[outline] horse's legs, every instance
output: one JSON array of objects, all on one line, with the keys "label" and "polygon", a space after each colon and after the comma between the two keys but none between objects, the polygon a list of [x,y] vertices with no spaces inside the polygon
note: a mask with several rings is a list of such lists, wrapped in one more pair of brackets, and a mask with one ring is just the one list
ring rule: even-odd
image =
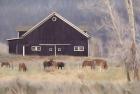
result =
[{"label": "horse's legs", "polygon": [[8,66],[10,69],[10,64]]},{"label": "horse's legs", "polygon": [[27,70],[27,68],[25,68],[25,73]]},{"label": "horse's legs", "polygon": [[102,70],[103,66],[101,64],[100,68],[100,72],[102,72]]},{"label": "horse's legs", "polygon": [[13,63],[11,66],[12,69],[14,69]]},{"label": "horse's legs", "polygon": [[91,65],[91,69],[95,69],[95,65]]},{"label": "horse's legs", "polygon": [[100,67],[100,73],[102,71],[102,67]]},{"label": "horse's legs", "polygon": [[82,64],[82,68],[86,67],[86,65],[84,64]]},{"label": "horse's legs", "polygon": [[91,66],[91,71],[93,68],[91,64]]},{"label": "horse's legs", "polygon": [[25,72],[28,70],[25,68],[24,71]]},{"label": "horse's legs", "polygon": [[3,64],[1,64],[1,67],[3,67]]},{"label": "horse's legs", "polygon": [[95,63],[93,66],[93,69],[95,69]]}]

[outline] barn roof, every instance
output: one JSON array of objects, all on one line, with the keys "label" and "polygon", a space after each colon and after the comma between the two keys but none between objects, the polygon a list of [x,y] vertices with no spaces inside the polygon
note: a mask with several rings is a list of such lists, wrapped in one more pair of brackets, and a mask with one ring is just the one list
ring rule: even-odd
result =
[{"label": "barn roof", "polygon": [[48,20],[55,15],[55,16],[59,18],[66,23],[72,27],[85,36],[89,38],[89,35],[79,28],[73,24],[63,17],[57,13],[55,12],[54,12],[48,16],[44,19],[31,28],[24,34],[20,37],[23,38],[32,32],[37,28],[47,21]]},{"label": "barn roof", "polygon": [[18,26],[16,29],[17,32],[27,31],[34,26]]}]

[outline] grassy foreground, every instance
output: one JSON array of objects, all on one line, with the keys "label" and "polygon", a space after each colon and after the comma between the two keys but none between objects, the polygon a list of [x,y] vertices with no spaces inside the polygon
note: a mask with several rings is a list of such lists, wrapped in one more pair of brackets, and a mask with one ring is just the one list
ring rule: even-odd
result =
[{"label": "grassy foreground", "polygon": [[[4,68],[0,68],[0,94],[139,94],[140,89],[136,89],[140,87],[140,83],[139,82],[135,83],[126,83],[126,81],[125,72],[123,67],[117,67],[113,65],[109,62],[109,69],[104,71],[103,69],[101,72],[99,67],[98,67],[94,70],[89,69],[91,68],[81,68],[81,65],[84,59],[92,59],[92,57],[87,57],[89,58],[83,57],[72,57],[66,56],[54,57],[41,57],[35,56],[29,57],[13,56],[9,56],[9,58],[4,57],[0,59],[2,60],[0,61],[8,61],[12,63],[13,67],[13,69]],[[57,61],[62,61],[66,63],[65,69],[61,70],[60,70],[53,68],[46,69],[44,72],[43,68],[42,63],[45,60],[50,60],[48,59],[52,58],[56,60]],[[18,69],[18,63],[22,63],[21,62],[27,63],[26,64],[28,68],[28,71],[24,73],[25,72],[19,72]]]}]

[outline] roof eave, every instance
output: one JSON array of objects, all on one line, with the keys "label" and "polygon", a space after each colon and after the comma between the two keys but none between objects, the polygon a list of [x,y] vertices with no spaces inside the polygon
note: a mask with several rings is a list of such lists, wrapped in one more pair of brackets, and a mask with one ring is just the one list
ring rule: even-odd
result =
[{"label": "roof eave", "polygon": [[18,40],[22,38],[12,38],[10,39],[6,39],[7,41],[14,40]]}]

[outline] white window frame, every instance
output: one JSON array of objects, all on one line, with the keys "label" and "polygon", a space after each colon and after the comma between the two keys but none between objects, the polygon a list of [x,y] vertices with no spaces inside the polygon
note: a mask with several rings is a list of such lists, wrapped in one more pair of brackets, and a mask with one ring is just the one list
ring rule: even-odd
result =
[{"label": "white window frame", "polygon": [[58,51],[61,52],[62,50],[62,48],[58,48]]},{"label": "white window frame", "polygon": [[[84,46],[74,46],[74,51],[85,51]],[[81,50],[81,48],[82,48],[82,49]]]},{"label": "white window frame", "polygon": [[49,48],[50,53],[52,50],[53,52],[53,48]]},{"label": "white window frame", "polygon": [[[34,51],[41,51],[41,46],[31,46],[31,50]],[[38,50],[38,48],[39,48],[39,49]]]}]

